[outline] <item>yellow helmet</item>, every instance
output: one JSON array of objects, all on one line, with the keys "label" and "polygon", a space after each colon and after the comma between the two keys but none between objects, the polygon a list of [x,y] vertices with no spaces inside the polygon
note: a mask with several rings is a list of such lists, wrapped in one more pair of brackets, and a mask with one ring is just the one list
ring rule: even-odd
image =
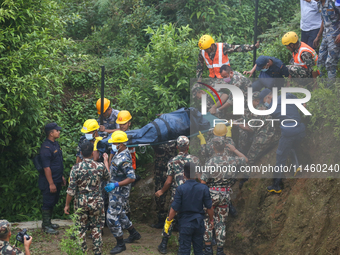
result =
[{"label": "yellow helmet", "polygon": [[116,122],[118,124],[124,124],[131,120],[132,118],[132,117],[129,111],[123,110],[124,111],[120,111],[118,114]]},{"label": "yellow helmet", "polygon": [[203,35],[199,40],[198,45],[201,50],[205,50],[211,47],[211,46],[214,42],[214,39],[209,35]]},{"label": "yellow helmet", "polygon": [[282,37],[282,44],[285,45],[289,45],[291,43],[295,44],[298,40],[298,36],[295,32],[291,31],[287,33]]},{"label": "yellow helmet", "polygon": [[97,121],[94,119],[89,119],[85,121],[81,130],[82,133],[88,133],[96,130],[99,129],[99,125]]},{"label": "yellow helmet", "polygon": [[218,136],[222,136],[226,135],[228,130],[227,131],[227,126],[225,124],[219,123],[218,125],[217,123],[213,130],[214,135]]},{"label": "yellow helmet", "polygon": [[126,133],[120,130],[113,132],[111,137],[108,141],[108,143],[123,143],[128,141],[128,138]]},{"label": "yellow helmet", "polygon": [[[101,99],[102,98],[98,99],[96,103],[97,113],[100,114],[101,114]],[[105,98],[104,99],[104,106],[103,113],[107,110],[110,105],[110,100],[109,100]]]}]

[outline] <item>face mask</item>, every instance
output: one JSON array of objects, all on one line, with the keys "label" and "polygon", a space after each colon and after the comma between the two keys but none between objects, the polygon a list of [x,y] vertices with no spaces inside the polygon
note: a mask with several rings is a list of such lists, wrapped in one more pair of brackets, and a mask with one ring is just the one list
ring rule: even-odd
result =
[{"label": "face mask", "polygon": [[231,80],[231,78],[229,77],[222,79],[227,83],[229,83]]},{"label": "face mask", "polygon": [[263,72],[265,72],[270,68],[265,68],[260,70]]},{"label": "face mask", "polygon": [[270,105],[268,102],[265,102],[264,104],[268,109]]},{"label": "face mask", "polygon": [[115,154],[118,150],[117,146],[113,144],[112,143],[112,149],[114,153],[115,151]]},{"label": "face mask", "polygon": [[93,134],[87,134],[86,132],[85,137],[86,139],[90,141],[93,139]]}]

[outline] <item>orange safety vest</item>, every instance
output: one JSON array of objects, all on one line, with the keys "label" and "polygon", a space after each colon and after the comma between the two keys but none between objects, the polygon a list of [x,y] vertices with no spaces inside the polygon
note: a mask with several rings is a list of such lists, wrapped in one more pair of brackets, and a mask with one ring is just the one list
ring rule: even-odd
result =
[{"label": "orange safety vest", "polygon": [[136,169],[136,155],[135,148],[133,147],[131,148],[129,148],[129,150],[132,160],[132,166],[134,169],[135,171]]},{"label": "orange safety vest", "polygon": [[311,53],[315,62],[315,66],[317,64],[318,56],[314,49],[310,47],[310,46],[303,42],[301,42],[301,45],[297,54],[293,53],[294,62],[294,66],[295,65],[301,66],[307,69],[307,65],[301,60],[301,54],[306,51]]},{"label": "orange safety vest", "polygon": [[201,53],[205,61],[208,68],[209,68],[209,73],[210,71],[209,77],[214,78],[222,78],[221,74],[220,73],[220,67],[223,65],[228,65],[230,66],[228,55],[224,55],[223,52],[223,43],[216,43],[217,47],[217,49],[213,60],[211,60],[205,50],[202,50]]}]

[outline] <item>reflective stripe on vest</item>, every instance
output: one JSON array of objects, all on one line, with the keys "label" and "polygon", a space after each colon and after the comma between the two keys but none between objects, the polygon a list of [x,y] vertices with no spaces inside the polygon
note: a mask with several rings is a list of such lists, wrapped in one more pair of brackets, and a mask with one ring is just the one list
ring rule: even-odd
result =
[{"label": "reflective stripe on vest", "polygon": [[307,69],[308,68],[306,64],[301,60],[301,54],[306,51],[310,52],[312,54],[315,65],[317,64],[318,56],[313,48],[312,48],[308,45],[302,42],[301,43],[301,47],[299,49],[298,53],[296,54],[293,53],[294,62],[294,66],[295,65],[301,66]]},{"label": "reflective stripe on vest", "polygon": [[223,52],[223,43],[216,43],[217,47],[215,55],[213,60],[211,60],[205,50],[202,50],[201,53],[206,63],[206,65],[209,69],[210,75],[209,73],[209,77],[214,78],[215,78],[215,75],[218,78],[222,78],[222,76],[220,74],[220,67],[224,65],[228,65],[230,66],[228,55],[224,55]]}]

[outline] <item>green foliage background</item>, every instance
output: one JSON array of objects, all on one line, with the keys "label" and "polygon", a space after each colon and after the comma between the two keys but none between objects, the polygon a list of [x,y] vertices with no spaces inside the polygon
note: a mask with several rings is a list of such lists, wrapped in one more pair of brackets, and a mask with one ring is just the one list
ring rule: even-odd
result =
[{"label": "green foliage background", "polygon": [[[225,1],[199,0],[123,0],[0,0],[0,124],[0,191],[1,195],[0,212],[1,217],[13,221],[40,219],[41,196],[37,183],[38,175],[32,164],[31,159],[38,151],[44,138],[43,128],[46,123],[54,121],[63,127],[59,142],[63,151],[66,178],[75,160],[75,153],[82,124],[87,118],[97,118],[95,103],[100,96],[100,66],[104,64],[106,69],[105,84],[105,96],[111,99],[113,109],[128,110],[133,114],[133,128],[138,128],[153,120],[157,113],[170,112],[189,105],[189,80],[195,76],[198,51],[197,42],[201,35],[209,33],[218,41],[223,41],[234,44],[253,43],[254,0]],[[293,30],[299,33],[299,7],[297,2],[293,0],[260,1],[259,10],[258,32],[261,43],[258,54],[268,55],[278,57],[287,64],[291,54],[281,45],[280,38],[285,32]],[[320,87],[313,95],[310,106],[314,110],[310,124],[323,123],[334,124],[335,132],[339,138],[340,123],[338,114],[334,114],[338,105],[338,87],[334,93]],[[253,52],[229,54],[233,68],[239,72],[252,69]],[[153,159],[148,149],[147,154],[138,154],[137,171],[144,173],[150,171],[142,166]],[[63,208],[65,201],[65,189],[63,189],[54,217],[63,218]]]}]

